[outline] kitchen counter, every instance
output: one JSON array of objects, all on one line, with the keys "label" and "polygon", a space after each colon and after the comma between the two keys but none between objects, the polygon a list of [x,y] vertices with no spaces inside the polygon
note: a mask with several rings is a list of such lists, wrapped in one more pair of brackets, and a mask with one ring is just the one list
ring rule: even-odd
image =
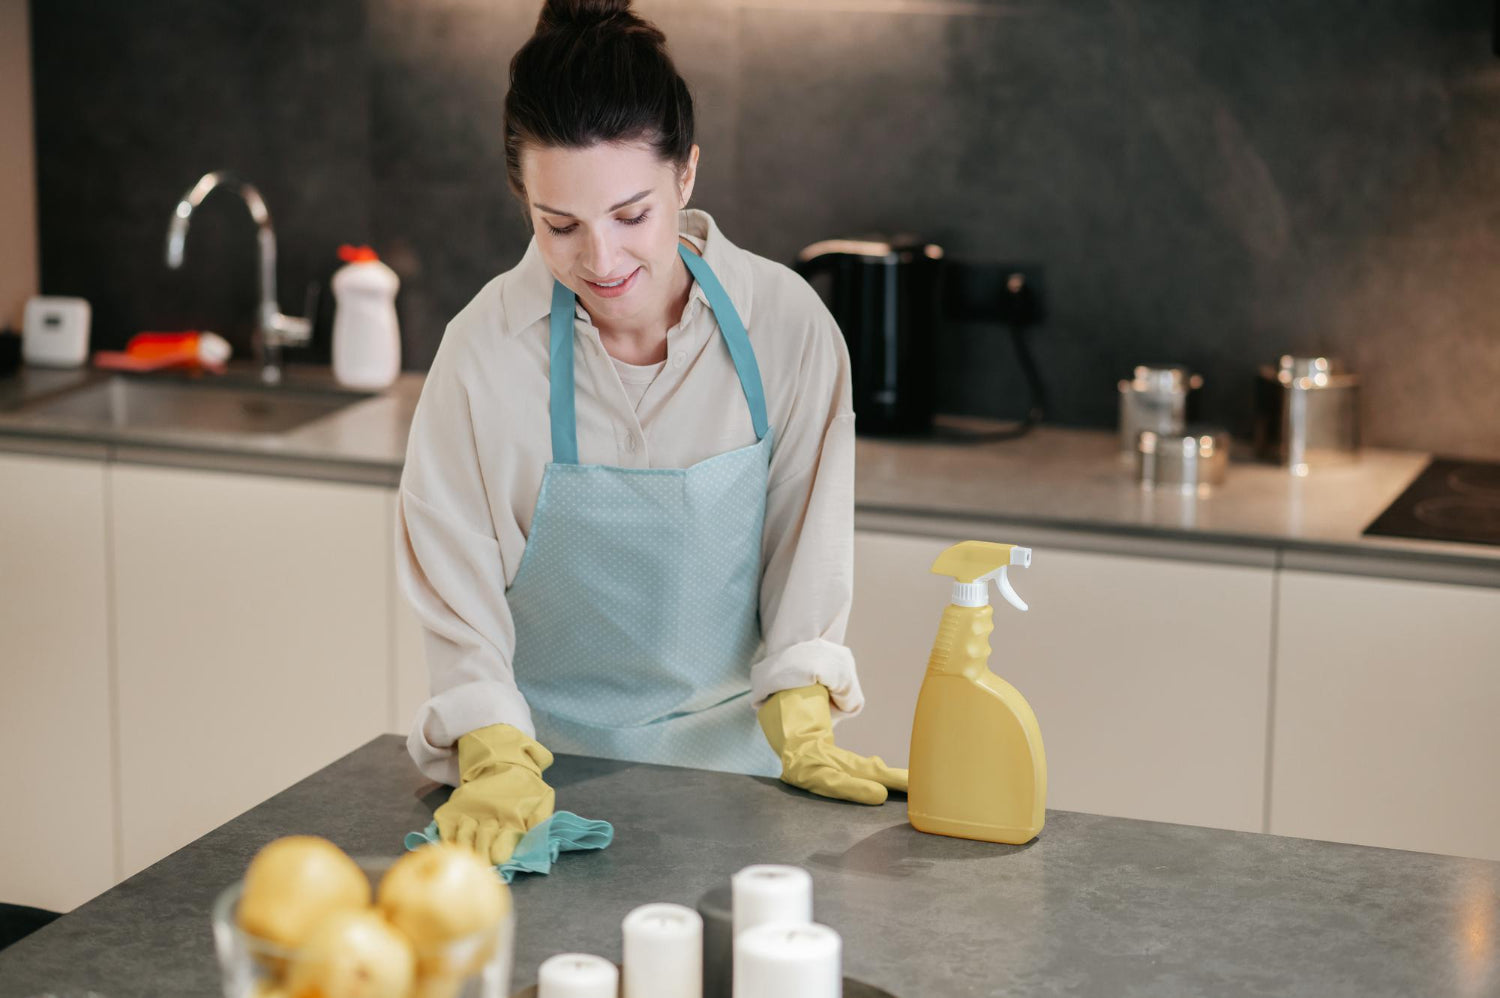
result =
[{"label": "kitchen counter", "polygon": [[[843,934],[845,973],[903,998],[987,995],[1083,995],[1480,996],[1500,990],[1500,863],[1052,811],[1037,841],[1018,848],[922,835],[906,825],[903,799],[875,808],[824,801],[768,779],[560,756],[548,774],[562,807],[615,823],[616,842],[604,852],[565,855],[551,877],[523,878],[514,894],[519,917],[515,988],[533,984],[538,963],[556,951],[579,950],[620,959],[619,921],[638,904],[661,900],[690,904],[746,864],[775,861],[805,866],[814,877],[816,917]],[[208,916],[216,892],[241,874],[256,850],[272,838],[291,833],[323,834],[356,856],[394,856],[405,833],[425,825],[447,791],[420,778],[398,737],[383,735],[0,953],[0,998],[95,991],[113,998],[214,995],[219,987]]]},{"label": "kitchen counter", "polygon": [[[425,379],[420,373],[403,373],[392,387],[290,431],[278,434],[210,433],[199,430],[167,431],[116,430],[51,418],[24,410],[28,404],[116,376],[106,371],[24,369],[17,375],[0,381],[0,450],[216,470],[224,470],[390,486],[399,481],[412,416]],[[321,390],[336,388],[330,368],[286,367],[285,386]],[[232,368],[233,376],[255,385],[254,371],[243,365]]]},{"label": "kitchen counter", "polygon": [[[1316,468],[1307,478],[1295,478],[1280,468],[1244,460],[1232,462],[1226,482],[1206,498],[1140,490],[1119,455],[1115,432],[1043,427],[1016,441],[980,444],[858,438],[856,509],[860,529],[950,536],[964,531],[1038,546],[1073,547],[1194,560],[1264,565],[1500,587],[1500,546],[1364,537],[1360,532],[1421,472],[1429,455],[1367,448],[1356,464]],[[46,420],[20,410],[28,401],[110,375],[103,372],[27,370],[0,382],[0,450],[305,477],[390,486],[398,483],[409,426],[425,376],[407,372],[386,392],[279,435],[111,432]],[[289,367],[291,383],[331,385],[328,369]]]},{"label": "kitchen counter", "polygon": [[1043,427],[1018,440],[977,445],[859,438],[856,451],[858,516],[861,528],[951,535],[956,521],[1016,543],[1227,563],[1259,565],[1500,587],[1500,546],[1362,535],[1362,531],[1427,467],[1428,454],[1365,448],[1355,463],[1314,468],[1305,478],[1237,454],[1222,484],[1203,497],[1138,487],[1134,466],[1121,460],[1116,432]]}]

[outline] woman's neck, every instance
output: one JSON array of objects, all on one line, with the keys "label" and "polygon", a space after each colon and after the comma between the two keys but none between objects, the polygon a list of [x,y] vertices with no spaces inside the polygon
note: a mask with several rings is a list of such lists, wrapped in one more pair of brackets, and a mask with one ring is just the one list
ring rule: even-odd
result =
[{"label": "woman's neck", "polygon": [[664,308],[657,310],[649,310],[638,322],[616,323],[607,326],[596,322],[601,341],[607,353],[624,363],[641,366],[663,362],[667,355],[667,331],[680,321],[688,301],[692,284],[691,275],[679,257],[673,270],[673,281]]}]

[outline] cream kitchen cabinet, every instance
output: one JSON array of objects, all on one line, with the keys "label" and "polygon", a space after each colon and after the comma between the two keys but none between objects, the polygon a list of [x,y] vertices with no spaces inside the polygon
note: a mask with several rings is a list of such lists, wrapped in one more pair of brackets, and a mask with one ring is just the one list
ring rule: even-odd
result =
[{"label": "cream kitchen cabinet", "polygon": [[114,596],[118,710],[117,758],[122,876],[128,876],[388,729],[391,720],[393,687],[389,525],[391,497],[388,489],[286,478],[113,464],[108,469],[113,528],[110,585]]},{"label": "cream kitchen cabinet", "polygon": [[[1025,694],[1039,718],[1049,765],[1049,807],[1253,831],[1263,829],[1273,569],[1038,548],[1031,568],[1011,570],[1012,583],[1032,609],[1021,614],[992,594],[996,618],[991,667]],[[973,536],[959,533],[947,539],[865,532],[855,535],[856,587],[848,634],[869,704],[862,715],[839,725],[840,742],[857,751],[880,753],[892,764],[906,765],[912,717],[932,639],[952,585],[929,572],[934,557],[949,544]],[[1019,532],[986,539],[1028,540]]]},{"label": "cream kitchen cabinet", "polygon": [[116,811],[112,782],[113,736],[106,555],[107,513],[104,466],[98,461],[0,454],[0,761],[0,901],[67,911],[114,884]]},{"label": "cream kitchen cabinet", "polygon": [[1500,860],[1500,590],[1282,570],[1278,597],[1270,831],[1284,834]]}]

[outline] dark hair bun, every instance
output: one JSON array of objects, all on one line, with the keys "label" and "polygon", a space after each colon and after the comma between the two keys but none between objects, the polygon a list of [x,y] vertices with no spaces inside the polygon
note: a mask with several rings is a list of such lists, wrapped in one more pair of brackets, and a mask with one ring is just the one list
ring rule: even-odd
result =
[{"label": "dark hair bun", "polygon": [[571,28],[575,29],[603,24],[622,16],[632,16],[630,0],[545,0],[537,25],[537,31]]},{"label": "dark hair bun", "polygon": [[691,92],[670,58],[663,33],[632,10],[629,0],[544,0],[535,32],[514,55],[510,69],[510,87],[505,98],[504,129],[507,178],[512,191],[525,203],[524,185],[520,167],[522,146],[584,148],[602,142],[647,142],[661,160],[681,171],[692,157],[694,122]]}]

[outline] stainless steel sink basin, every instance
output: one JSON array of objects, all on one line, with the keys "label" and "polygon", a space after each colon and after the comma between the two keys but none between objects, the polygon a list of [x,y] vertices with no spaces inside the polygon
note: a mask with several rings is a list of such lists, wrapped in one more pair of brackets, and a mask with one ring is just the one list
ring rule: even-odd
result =
[{"label": "stainless steel sink basin", "polygon": [[105,430],[128,431],[176,431],[229,434],[282,434],[321,418],[372,395],[333,389],[284,386],[264,387],[253,384],[187,380],[160,380],[147,377],[116,375],[108,380],[72,390],[25,407],[21,412],[28,420]]}]

